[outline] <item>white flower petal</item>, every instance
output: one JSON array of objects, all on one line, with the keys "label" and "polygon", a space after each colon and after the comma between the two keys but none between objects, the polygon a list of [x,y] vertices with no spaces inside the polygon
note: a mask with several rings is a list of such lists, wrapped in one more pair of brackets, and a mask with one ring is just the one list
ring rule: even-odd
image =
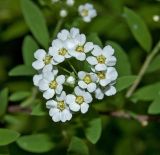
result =
[{"label": "white flower petal", "polygon": [[46,102],[46,106],[48,109],[55,108],[57,106],[57,102],[53,100],[50,100]]},{"label": "white flower petal", "polygon": [[66,92],[64,91],[62,91],[62,93],[56,96],[56,98],[58,101],[62,101],[65,100],[66,96]]},{"label": "white flower petal", "polygon": [[49,84],[47,80],[43,79],[39,81],[39,89],[43,91],[47,90],[49,88]]},{"label": "white flower petal", "polygon": [[46,54],[45,50],[41,49],[39,49],[34,53],[34,57],[37,59],[42,61],[44,58]]},{"label": "white flower petal", "polygon": [[99,71],[103,71],[107,69],[107,66],[104,64],[97,64],[95,67],[96,70]]},{"label": "white flower petal", "polygon": [[108,45],[104,47],[103,50],[105,56],[108,57],[109,57],[114,54],[114,49],[109,45]]},{"label": "white flower petal", "polygon": [[60,94],[62,92],[63,88],[63,86],[61,85],[57,85],[56,90],[55,90],[57,94]]},{"label": "white flower petal", "polygon": [[102,51],[102,50],[98,45],[94,45],[94,48],[92,52],[91,51],[92,55],[96,56],[101,55]]},{"label": "white flower petal", "polygon": [[54,115],[59,113],[59,110],[56,108],[51,108],[49,111],[49,115],[52,117]]},{"label": "white flower petal", "polygon": [[99,88],[97,90],[96,88],[95,94],[95,98],[100,99],[98,100],[102,100],[104,98],[104,94],[102,90]]},{"label": "white flower petal", "polygon": [[76,86],[74,90],[75,94],[78,96],[84,96],[82,95],[86,92],[79,87],[80,86]]},{"label": "white flower petal", "polygon": [[79,71],[78,74],[78,78],[82,80],[84,78],[86,74],[87,73],[83,71]]},{"label": "white flower petal", "polygon": [[[42,71],[43,73],[46,72],[51,72],[53,68],[53,65],[51,64],[47,64],[49,65],[45,65]],[[57,68],[56,70],[58,71]]]},{"label": "white flower petal", "polygon": [[87,62],[92,65],[96,65],[98,62],[96,58],[92,56],[90,56],[86,58]]},{"label": "white flower petal", "polygon": [[72,111],[76,112],[80,110],[80,105],[79,105],[76,103],[72,103],[68,105],[70,106],[69,107]]},{"label": "white flower petal", "polygon": [[47,90],[43,93],[43,97],[48,100],[49,99],[51,99],[55,94],[55,90],[53,89],[49,89]]},{"label": "white flower petal", "polygon": [[36,62],[35,60],[32,64],[32,67],[37,70],[38,70],[42,69],[45,65],[43,61],[36,60]]},{"label": "white flower petal", "polygon": [[75,57],[76,57],[77,60],[84,61],[86,58],[86,54],[84,53],[77,53]]},{"label": "white flower petal", "polygon": [[87,112],[89,107],[90,106],[86,103],[83,103],[81,106],[81,113],[83,113],[83,114]]},{"label": "white flower petal", "polygon": [[107,88],[105,91],[105,95],[107,96],[111,96],[116,94],[116,90],[114,86],[110,86],[108,90]]},{"label": "white flower petal", "polygon": [[106,58],[107,64],[109,66],[114,66],[116,63],[116,57],[113,56],[111,57],[107,60]]},{"label": "white flower petal", "polygon": [[84,81],[80,80],[82,81],[78,81],[79,88],[80,86],[82,89],[86,89],[87,87],[87,85]]},{"label": "white flower petal", "polygon": [[84,51],[87,52],[91,51],[93,48],[93,43],[91,42],[87,42],[84,46]]},{"label": "white flower petal", "polygon": [[66,102],[67,104],[71,104],[75,102],[76,97],[74,95],[70,94],[66,96]]},{"label": "white flower petal", "polygon": [[95,83],[90,83],[89,85],[88,83],[87,90],[91,93],[95,91],[97,86],[96,85]]},{"label": "white flower petal", "polygon": [[59,122],[60,120],[60,113],[57,113],[52,116],[52,120],[55,122]]},{"label": "white flower petal", "polygon": [[86,103],[91,103],[93,99],[90,93],[86,92],[84,94],[84,99]]},{"label": "white flower petal", "polygon": [[63,75],[59,75],[58,77],[57,75],[56,82],[59,84],[63,84],[65,81],[65,76]]},{"label": "white flower petal", "polygon": [[109,79],[103,79],[99,81],[100,85],[104,87],[110,83],[112,81]]},{"label": "white flower petal", "polygon": [[33,78],[33,82],[35,86],[38,86],[39,84],[39,82],[42,78],[42,74],[38,74],[40,75],[34,75]]}]

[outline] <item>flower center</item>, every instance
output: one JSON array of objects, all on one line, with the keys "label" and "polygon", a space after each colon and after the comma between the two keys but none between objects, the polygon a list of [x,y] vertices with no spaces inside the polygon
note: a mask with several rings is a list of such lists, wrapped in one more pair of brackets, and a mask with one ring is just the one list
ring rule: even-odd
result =
[{"label": "flower center", "polygon": [[76,101],[77,104],[81,105],[84,101],[84,100],[83,96],[77,96],[75,101]]},{"label": "flower center", "polygon": [[66,49],[64,48],[63,48],[59,50],[59,55],[62,55],[63,56],[67,54],[68,53]]},{"label": "flower center", "polygon": [[49,88],[54,89],[56,89],[57,85],[58,85],[56,81],[54,80],[49,83]]},{"label": "flower center", "polygon": [[61,101],[57,102],[57,108],[61,110],[62,112],[65,108],[65,104],[64,101]]},{"label": "flower center", "polygon": [[99,79],[105,79],[105,73],[103,72],[98,72],[97,75]]},{"label": "flower center", "polygon": [[87,9],[83,9],[81,13],[82,16],[88,16],[88,10]]},{"label": "flower center", "polygon": [[52,59],[52,56],[48,55],[44,57],[46,58],[43,59],[43,61],[45,64],[46,65],[50,64]]},{"label": "flower center", "polygon": [[86,84],[88,84],[92,82],[91,76],[90,75],[86,75],[83,80]]},{"label": "flower center", "polygon": [[80,45],[79,45],[76,47],[76,51],[79,52],[84,52],[84,47]]},{"label": "flower center", "polygon": [[96,57],[98,58],[97,59],[98,63],[103,64],[105,64],[106,58],[105,56],[101,55]]}]

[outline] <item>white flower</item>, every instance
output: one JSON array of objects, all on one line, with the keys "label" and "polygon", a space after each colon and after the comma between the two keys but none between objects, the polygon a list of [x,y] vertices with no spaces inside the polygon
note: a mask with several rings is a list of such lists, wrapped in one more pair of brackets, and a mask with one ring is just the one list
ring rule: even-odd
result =
[{"label": "white flower", "polygon": [[81,72],[78,72],[78,76],[80,80],[78,82],[79,87],[81,87],[83,89],[87,89],[90,93],[95,91],[97,86],[96,84],[97,78],[96,74],[92,73],[87,73],[83,71],[79,71]]},{"label": "white flower", "polygon": [[83,34],[79,34],[81,35],[77,35],[74,40],[75,44],[75,46],[71,49],[69,50],[69,54],[76,58],[77,60],[84,61],[86,58],[86,53],[87,53],[93,49],[93,47],[94,47],[92,42],[86,42],[86,36]]},{"label": "white flower", "polygon": [[34,54],[34,56],[37,60],[32,63],[33,68],[37,70],[43,69],[45,66],[49,65],[54,64],[53,59],[53,57],[45,52],[46,51],[42,49],[38,49]]},{"label": "white flower", "polygon": [[54,93],[59,94],[62,92],[63,88],[62,84],[65,82],[65,76],[63,75],[56,76],[54,72],[46,72],[43,74],[43,78],[40,80],[38,85],[40,90],[43,91],[43,96],[45,99],[49,99],[53,97],[56,94]]},{"label": "white flower", "polygon": [[69,6],[73,6],[75,1],[73,0],[66,0],[66,4]]},{"label": "white flower", "polygon": [[75,47],[75,41],[74,40],[77,35],[80,35],[80,32],[78,28],[74,28],[74,27],[69,30],[71,31],[69,31],[65,29],[61,30],[57,35],[57,38],[63,41],[64,41],[65,48],[66,47],[69,49],[73,49],[71,48]]},{"label": "white flower", "polygon": [[118,74],[115,68],[113,67],[108,67],[106,71],[100,71],[96,72],[98,79],[99,84],[104,87],[108,85],[110,83],[116,80],[118,76]]},{"label": "white flower", "polygon": [[96,89],[95,94],[95,98],[99,99],[100,100],[104,98],[104,95],[108,96],[112,96],[116,94],[116,88],[111,84],[112,85],[108,85],[108,86],[104,88],[100,88],[100,87]]},{"label": "white flower", "polygon": [[64,17],[63,18],[67,16],[68,14],[67,10],[63,9],[61,10],[60,11],[60,17]]},{"label": "white flower", "polygon": [[92,18],[96,17],[97,15],[97,13],[92,4],[88,3],[87,3],[83,5],[82,5],[79,6],[78,10],[80,15],[82,16],[83,20],[83,21],[88,22],[90,22]]},{"label": "white flower", "polygon": [[80,113],[85,113],[87,112],[89,107],[88,103],[91,103],[92,101],[92,97],[90,93],[85,91],[81,89],[77,86],[77,88],[76,86],[74,90],[75,94],[76,95],[71,94],[67,95],[66,100],[67,104],[68,102],[69,107],[72,111],[76,112],[80,110],[82,112]]},{"label": "white flower", "polygon": [[53,40],[52,45],[53,46],[49,48],[49,53],[53,56],[53,60],[57,63],[59,63],[63,62],[66,58],[70,58],[72,56],[69,55],[67,47],[65,46],[63,41],[59,39],[55,39],[57,40]]},{"label": "white flower", "polygon": [[47,101],[46,106],[49,110],[50,108],[49,113],[50,117],[51,116],[53,121],[56,122],[62,121],[63,122],[69,121],[72,117],[72,114],[70,110],[69,109],[68,105],[66,103],[66,93],[64,91],[58,96],[56,96],[56,100],[51,100]]},{"label": "white flower", "polygon": [[75,77],[71,76],[69,76],[66,81],[68,84],[74,85],[75,83]]},{"label": "white flower", "polygon": [[33,78],[33,82],[35,86],[38,86],[39,85],[39,81],[44,77],[42,76],[46,73],[44,72],[51,72],[52,71],[54,75],[57,75],[58,71],[57,67],[51,65],[47,65],[44,69],[43,67],[42,73],[34,75]]},{"label": "white flower", "polygon": [[88,58],[86,59],[88,62],[90,64],[94,66],[95,66],[95,70],[99,71],[103,71],[107,69],[108,66],[114,66],[116,63],[116,59],[114,55],[113,57],[114,51],[114,50],[110,45],[106,46],[102,49],[97,45],[95,45],[93,51],[91,52],[93,56],[86,57]]}]

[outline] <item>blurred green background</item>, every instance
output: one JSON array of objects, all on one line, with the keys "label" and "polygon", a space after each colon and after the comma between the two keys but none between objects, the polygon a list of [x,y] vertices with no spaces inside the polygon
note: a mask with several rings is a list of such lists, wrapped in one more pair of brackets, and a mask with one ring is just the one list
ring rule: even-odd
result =
[{"label": "blurred green background", "polygon": [[[1,92],[0,99],[0,105],[8,97],[5,109],[5,113],[0,113],[0,127],[10,129],[19,132],[23,138],[24,135],[44,134],[37,137],[30,137],[26,143],[21,138],[16,142],[10,143],[5,145],[1,144],[3,137],[0,133],[0,155],[32,155],[36,154],[49,155],[57,154],[62,155],[68,154],[79,155],[85,155],[89,154],[94,155],[160,155],[160,120],[150,121],[146,127],[135,120],[105,115],[100,115],[98,111],[104,110],[109,111],[119,111],[123,110],[128,111],[134,114],[142,114],[147,115],[150,104],[155,98],[151,98],[154,94],[160,91],[160,84],[152,89],[153,93],[150,98],[150,92],[138,95],[129,99],[125,99],[126,90],[119,92],[113,97],[108,97],[102,102],[95,101],[89,112],[84,115],[76,114],[70,122],[62,123],[54,123],[48,115],[44,105],[45,101],[41,99],[41,94],[38,95],[32,83],[32,76],[18,76],[20,75],[9,76],[9,71],[16,66],[24,63],[24,57],[22,53],[24,45],[24,39],[27,35],[32,36],[29,26],[27,25],[23,16],[21,7],[20,0],[0,0],[0,88]],[[130,29],[126,21],[124,11],[124,6],[132,9],[146,24],[150,32],[152,40],[150,51],[160,39],[160,20],[154,22],[153,18],[156,14],[160,17],[160,1],[156,0],[93,0],[88,2],[93,3],[99,15],[88,25],[81,20],[76,12],[78,5],[89,1],[81,0],[77,0],[73,9],[69,7],[69,15],[63,21],[61,28],[69,28],[73,26],[79,27],[81,31],[89,36],[90,40],[97,42],[101,41],[104,46],[106,42],[114,44],[118,51],[121,49],[120,56],[122,61],[117,66],[120,76],[137,75],[147,55],[145,48],[141,47],[132,34]],[[53,38],[53,33],[57,23],[60,19],[59,14],[59,9],[65,7],[64,2],[52,4],[50,0],[32,0],[40,9],[45,17],[50,36],[50,42]],[[160,55],[157,54],[140,84],[138,89],[146,87],[147,85],[158,84],[160,77]],[[100,118],[102,121],[102,130],[100,138],[96,144],[92,144],[86,137],[86,132],[88,124],[94,118]],[[158,111],[149,114],[154,114],[158,117],[160,113],[160,104],[157,105]],[[93,125],[92,132],[99,132],[96,125]],[[39,47],[43,46],[36,41]],[[16,96],[17,91],[21,93]],[[128,59],[124,63],[123,59]],[[36,40],[34,36],[32,37]]]}]

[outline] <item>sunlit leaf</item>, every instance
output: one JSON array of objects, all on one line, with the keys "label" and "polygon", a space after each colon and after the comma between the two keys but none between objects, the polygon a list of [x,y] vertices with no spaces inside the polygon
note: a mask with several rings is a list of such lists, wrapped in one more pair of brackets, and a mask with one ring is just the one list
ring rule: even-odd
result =
[{"label": "sunlit leaf", "polygon": [[89,151],[87,146],[83,140],[77,137],[73,137],[71,140],[71,142],[70,142],[68,150],[69,154],[73,154],[73,155],[77,154],[78,155],[89,155]]},{"label": "sunlit leaf", "polygon": [[152,44],[152,39],[149,31],[146,25],[141,17],[132,10],[128,8],[125,8],[124,11],[124,16],[130,28],[133,35],[137,41],[141,46],[142,48],[148,52],[150,51]]},{"label": "sunlit leaf", "polygon": [[160,114],[160,94],[158,95],[157,96],[154,101],[153,101],[149,107],[148,112],[150,114]]},{"label": "sunlit leaf", "polygon": [[54,145],[51,141],[48,135],[44,134],[35,134],[33,135],[23,136],[18,139],[17,142],[17,143],[19,146],[20,147],[25,150],[30,152],[39,153],[47,152],[51,150],[54,146]]},{"label": "sunlit leaf", "polygon": [[22,46],[23,56],[24,64],[28,66],[31,66],[33,61],[34,61],[34,53],[36,50],[37,48],[38,50],[38,46],[34,39],[30,36],[26,36],[23,42],[23,48]]},{"label": "sunlit leaf", "polygon": [[111,45],[114,49],[115,51],[115,55],[117,59],[116,68],[119,76],[121,76],[130,75],[131,73],[131,66],[126,52],[116,43],[112,41],[107,41],[107,44]]},{"label": "sunlit leaf", "polygon": [[160,69],[160,55],[156,56],[148,67],[147,71],[148,73],[156,71]]},{"label": "sunlit leaf", "polygon": [[139,89],[134,93],[133,98],[133,99],[147,101],[151,101],[155,99],[160,91],[160,83],[156,83],[154,84],[150,84],[152,85],[145,86]]},{"label": "sunlit leaf", "polygon": [[17,140],[17,138],[21,135],[17,132],[12,130],[6,129],[0,129],[0,146],[7,145]]},{"label": "sunlit leaf", "polygon": [[28,25],[30,29],[34,36],[41,45],[46,48],[48,47],[49,39],[49,35],[46,24],[44,17],[40,9],[30,0],[21,0],[21,4],[22,12],[26,21],[26,22]]},{"label": "sunlit leaf", "polygon": [[116,86],[117,91],[121,91],[127,88],[132,84],[133,84],[133,83],[135,80],[137,76],[132,75],[130,76],[124,76],[117,79]]},{"label": "sunlit leaf", "polygon": [[86,129],[85,133],[87,138],[91,143],[95,144],[99,139],[101,135],[102,129],[101,119],[100,118],[96,118],[96,119],[91,120],[89,123],[87,128]]},{"label": "sunlit leaf", "polygon": [[3,89],[0,93],[0,116],[1,116],[5,114],[8,103],[8,88]]},{"label": "sunlit leaf", "polygon": [[20,101],[31,95],[31,93],[27,91],[18,91],[20,92],[16,92],[12,94],[9,98],[10,101]]},{"label": "sunlit leaf", "polygon": [[9,74],[11,76],[31,76],[35,74],[36,72],[33,68],[25,65],[19,65],[17,66],[10,71]]}]

